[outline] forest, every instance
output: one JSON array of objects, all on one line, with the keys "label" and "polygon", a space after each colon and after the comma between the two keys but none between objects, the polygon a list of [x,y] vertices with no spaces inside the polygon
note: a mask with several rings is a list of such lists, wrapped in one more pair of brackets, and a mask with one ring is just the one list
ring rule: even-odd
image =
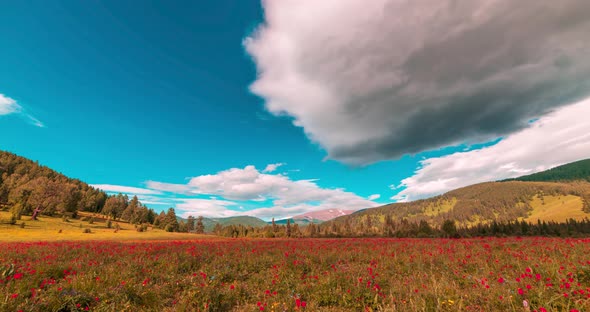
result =
[{"label": "forest", "polygon": [[59,216],[66,218],[76,218],[79,211],[104,215],[113,220],[125,220],[132,224],[140,225],[137,230],[146,230],[148,225],[164,229],[170,232],[203,230],[197,223],[202,223],[202,219],[189,218],[185,223],[184,219],[179,222],[174,209],[170,208],[167,212],[157,213],[140,202],[136,195],[131,198],[124,194],[109,195],[103,191],[94,188],[79,180],[70,178],[47,167],[20,156],[7,152],[0,151],[0,209],[10,210],[12,219],[4,222],[15,223],[25,215],[30,216],[34,220],[38,215]]}]

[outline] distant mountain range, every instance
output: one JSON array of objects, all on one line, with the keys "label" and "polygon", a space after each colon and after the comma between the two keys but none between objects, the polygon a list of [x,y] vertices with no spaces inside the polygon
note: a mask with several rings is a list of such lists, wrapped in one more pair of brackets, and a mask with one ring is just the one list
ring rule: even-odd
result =
[{"label": "distant mountain range", "polygon": [[288,220],[292,224],[307,225],[311,223],[320,224],[324,222],[335,218],[341,216],[347,215],[352,213],[356,210],[331,209],[326,209],[324,210],[309,212],[303,214],[297,215],[291,218],[276,220],[275,219],[275,223],[282,225],[287,223]]},{"label": "distant mountain range", "polygon": [[350,214],[354,212],[355,210],[332,209],[323,210],[305,213],[300,215],[294,216],[293,219],[301,219],[316,220],[327,221],[332,219],[338,217]]}]

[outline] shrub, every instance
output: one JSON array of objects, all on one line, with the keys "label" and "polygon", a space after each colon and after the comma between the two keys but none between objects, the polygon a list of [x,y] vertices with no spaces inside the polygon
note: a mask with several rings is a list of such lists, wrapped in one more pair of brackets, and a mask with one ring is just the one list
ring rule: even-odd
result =
[{"label": "shrub", "polygon": [[92,233],[91,229],[89,228],[85,228],[83,231],[83,233]]},{"label": "shrub", "polygon": [[110,228],[108,229],[112,228],[112,221],[110,220],[108,220],[106,224],[107,228]]},{"label": "shrub", "polygon": [[175,228],[174,225],[170,224],[167,224],[165,228],[165,231],[168,232],[174,232]]},{"label": "shrub", "polygon": [[89,224],[93,224],[94,222],[94,218],[92,217],[90,218],[89,218],[88,222]]},{"label": "shrub", "polygon": [[21,228],[25,228],[25,222],[21,222],[20,227]]},{"label": "shrub", "polygon": [[148,229],[147,225],[143,224],[142,225],[136,226],[136,230],[139,232],[143,232],[147,231],[147,227]]}]

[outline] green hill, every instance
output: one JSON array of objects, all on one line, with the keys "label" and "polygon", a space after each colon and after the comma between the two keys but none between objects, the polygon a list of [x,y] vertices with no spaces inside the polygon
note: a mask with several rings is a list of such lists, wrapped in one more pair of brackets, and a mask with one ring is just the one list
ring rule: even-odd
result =
[{"label": "green hill", "polygon": [[441,227],[445,220],[454,220],[458,226],[468,227],[480,224],[488,224],[494,221],[503,222],[524,220],[530,222],[545,221],[564,222],[569,219],[581,220],[590,217],[590,160],[583,160],[520,178],[498,182],[481,183],[454,190],[432,198],[405,203],[394,203],[378,207],[361,210],[349,215],[340,217],[322,224],[324,231],[346,235],[382,235],[386,228],[423,224],[435,227]]},{"label": "green hill", "polygon": [[581,181],[564,183],[548,182],[537,182],[510,181],[482,183],[462,188],[428,199],[405,203],[395,203],[367,209],[323,223],[322,226],[332,231],[346,235],[374,234],[378,235],[382,234],[387,224],[418,224],[423,221],[433,227],[440,227],[445,220],[454,220],[458,226],[469,226],[496,221],[503,222],[521,220],[537,222],[537,220],[563,222],[570,218],[579,220],[590,217],[590,182]]},{"label": "green hill", "polygon": [[556,182],[561,181],[565,181],[584,180],[590,182],[590,159],[585,159],[553,168],[545,171],[523,176],[513,179],[509,179],[505,181],[537,181],[541,182],[552,181]]}]

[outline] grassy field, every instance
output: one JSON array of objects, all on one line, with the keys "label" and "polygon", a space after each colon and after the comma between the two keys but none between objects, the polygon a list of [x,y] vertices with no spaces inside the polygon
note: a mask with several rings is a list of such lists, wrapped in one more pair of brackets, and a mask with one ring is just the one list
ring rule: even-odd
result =
[{"label": "grassy field", "polygon": [[578,220],[589,217],[589,215],[582,210],[583,206],[582,200],[580,197],[571,195],[553,196],[541,196],[539,195],[534,197],[530,204],[533,209],[529,217],[524,220],[537,223],[537,220],[546,221],[564,222],[568,219],[572,218]]},{"label": "grassy field", "polygon": [[[24,216],[14,225],[0,223],[0,241],[9,242],[36,241],[63,241],[96,240],[174,240],[195,239],[203,236],[201,235],[182,233],[171,233],[155,228],[149,228],[144,232],[138,232],[133,225],[126,222],[113,222],[112,228],[108,228],[106,221],[101,215],[95,215],[92,223],[81,219],[85,217],[92,217],[92,214],[81,213],[80,218],[76,219],[71,219],[65,222],[61,218],[44,216],[39,217],[37,221],[32,221],[30,216]],[[0,211],[0,220],[10,220],[10,213],[5,211]],[[115,233],[115,224],[119,224],[120,229]],[[84,229],[90,229],[90,233],[84,233]],[[25,227],[20,227],[23,222]]]},{"label": "grassy field", "polygon": [[487,238],[482,239],[256,239],[208,239],[188,241],[154,241],[132,242],[97,241],[0,243],[0,311],[330,311],[590,311],[590,239],[526,238]]}]

